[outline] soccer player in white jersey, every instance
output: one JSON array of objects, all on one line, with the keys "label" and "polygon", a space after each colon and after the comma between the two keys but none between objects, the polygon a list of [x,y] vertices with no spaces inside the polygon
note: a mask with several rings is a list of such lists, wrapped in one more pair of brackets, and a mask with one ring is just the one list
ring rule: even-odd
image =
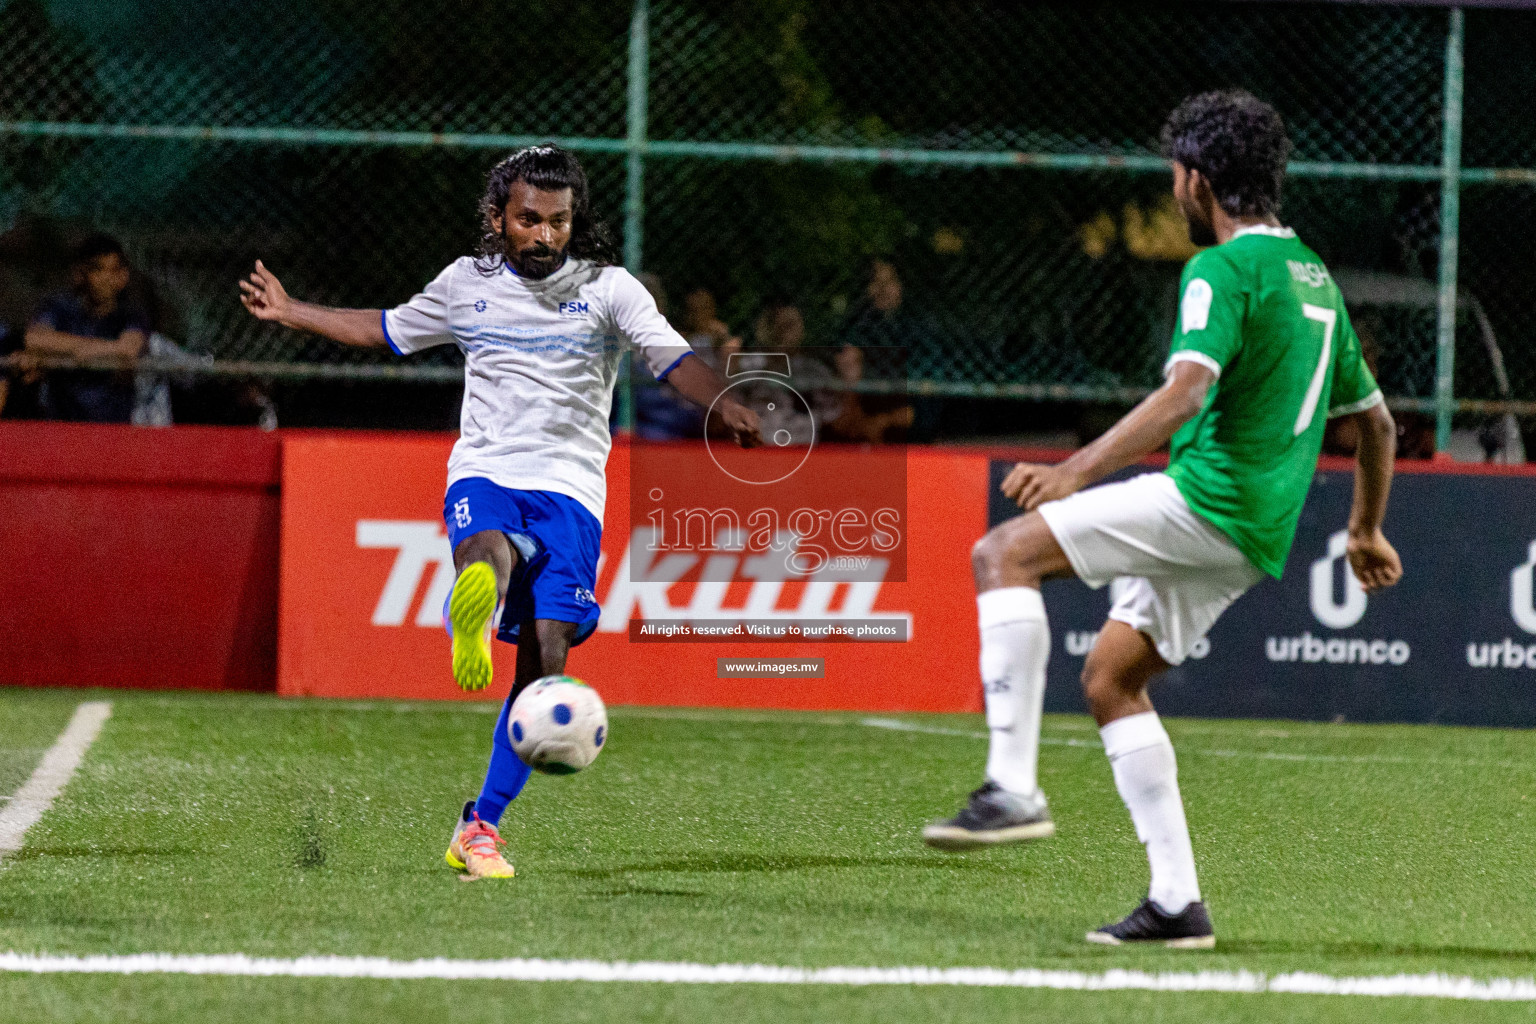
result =
[{"label": "soccer player in white jersey", "polygon": [[243,303],[254,316],[360,347],[388,347],[401,355],[451,343],[464,351],[466,381],[459,438],[450,456],[443,512],[458,573],[444,616],[452,638],[452,673],[463,690],[479,691],[491,683],[491,636],[518,645],[515,680],[495,727],[491,757],[481,794],[461,810],[446,855],[448,863],[472,877],[512,877],[513,869],[499,851],[498,821],[530,776],[507,738],[508,712],[517,694],[536,678],[564,672],[569,650],[594,632],[600,613],[594,593],[604,505],[612,394],[625,345],[636,349],[658,378],[714,412],[723,428],[747,448],[762,443],[756,414],[722,393],[727,384],[664,319],[641,282],[613,263],[613,248],[605,227],[591,213],[587,178],[573,153],[548,143],[518,151],[491,169],[481,202],[482,236],[479,255],[456,259],[408,303],[392,309],[337,309],[293,300],[262,262],[241,286]]},{"label": "soccer player in white jersey", "polygon": [[[1171,743],[1146,693],[1149,680],[1183,659],[1229,605],[1266,575],[1280,577],[1313,476],[1327,418],[1350,415],[1360,429],[1354,500],[1348,527],[1347,560],[1367,593],[1394,584],[1402,573],[1399,557],[1381,531],[1393,469],[1396,431],[1352,329],[1338,289],[1320,260],[1277,217],[1289,142],[1277,112],[1246,92],[1220,92],[1191,97],[1170,116],[1163,137],[1174,171],[1174,193],[1200,251],[1187,265],[1165,383],[1098,440],[1057,466],[1017,464],[1001,487],[1027,513],[995,527],[974,548],[984,694],[990,741],[985,783],[956,817],[927,826],[925,840],[944,849],[963,849],[1050,836],[1055,829],[1035,775],[1049,633],[1039,587],[1043,579],[1076,575],[1094,588],[1114,582],[1112,609],[1083,669],[1082,683],[1118,788],[1150,860],[1149,896],[1125,919],[1087,933],[1089,941],[1109,945],[1145,941],[1183,949],[1214,946],[1214,928],[1200,894]],[[1171,442],[1168,470],[1083,490]]]}]

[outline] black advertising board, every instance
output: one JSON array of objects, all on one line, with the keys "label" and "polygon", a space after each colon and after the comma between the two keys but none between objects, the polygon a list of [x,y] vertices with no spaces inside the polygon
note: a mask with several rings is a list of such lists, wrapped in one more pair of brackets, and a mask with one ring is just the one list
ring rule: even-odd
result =
[{"label": "black advertising board", "polygon": [[[1354,485],[1351,471],[1317,472],[1283,577],[1264,581],[1229,608],[1191,657],[1155,682],[1151,697],[1161,712],[1172,715],[1409,722],[1522,727],[1536,726],[1536,484],[1536,475],[1497,475],[1424,472],[1397,474],[1385,529],[1404,560],[1405,577],[1398,586],[1367,598],[1346,568],[1342,542]],[[1072,580],[1048,582],[1043,589],[1053,637],[1046,705],[1050,711],[1084,711],[1078,678],[1087,652],[1108,611],[1110,587],[1094,591]],[[989,521],[994,524],[1019,513],[996,490],[1012,463],[994,461]]]}]

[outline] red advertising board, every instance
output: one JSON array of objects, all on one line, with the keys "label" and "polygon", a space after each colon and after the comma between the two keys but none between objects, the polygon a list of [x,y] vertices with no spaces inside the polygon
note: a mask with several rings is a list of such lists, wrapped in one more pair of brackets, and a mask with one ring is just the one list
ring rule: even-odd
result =
[{"label": "red advertising board", "polygon": [[281,437],[270,432],[220,427],[143,428],[104,424],[0,421],[0,685],[270,690],[275,673]]},{"label": "red advertising board", "polygon": [[[666,579],[644,579],[646,519],[631,516],[629,478],[632,456],[643,461],[657,453],[616,444],[608,465],[609,495],[596,593],[603,610],[599,631],[570,655],[569,671],[590,681],[611,703],[908,711],[979,710],[981,703],[976,673],[977,643],[968,549],[986,527],[988,463],[984,454],[915,449],[906,452],[903,558],[889,577],[820,584],[792,580],[766,584],[748,574],[744,554],[727,546]],[[283,694],[430,699],[462,697],[452,678],[440,611],[454,575],[440,509],[451,438],[378,435],[290,435],[285,445],[278,690]],[[901,625],[906,641],[642,642],[632,636],[632,622],[739,619],[766,602],[779,618],[878,620]],[[824,658],[823,679],[718,678],[718,658]],[[854,480],[870,471],[869,450],[828,446],[816,454],[824,475]],[[492,697],[504,695],[513,673],[513,648],[498,643]]]}]

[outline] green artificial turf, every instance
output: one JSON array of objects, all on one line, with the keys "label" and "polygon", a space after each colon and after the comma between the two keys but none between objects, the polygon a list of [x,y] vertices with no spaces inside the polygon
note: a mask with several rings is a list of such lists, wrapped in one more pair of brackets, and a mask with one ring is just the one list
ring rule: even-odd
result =
[{"label": "green artificial turf", "polygon": [[52,745],[65,726],[81,698],[76,693],[45,690],[0,689],[0,756],[0,797],[11,795],[25,782],[48,747]]},{"label": "green artificial turf", "polygon": [[[793,965],[964,966],[1390,974],[1439,972],[1492,978],[1536,975],[1536,878],[1530,794],[1536,789],[1536,735],[1512,731],[1170,719],[1205,897],[1217,922],[1215,953],[1099,949],[1082,942],[1083,931],[1127,912],[1146,890],[1146,863],[1087,719],[1048,717],[1041,775],[1060,831],[1048,842],[963,856],[927,851],[916,836],[927,819],[952,812],[978,779],[985,747],[980,716],[901,716],[912,732],[866,725],[872,716],[612,709],[612,739],[594,768],[571,778],[535,777],[502,824],[520,875],[514,881],[462,884],[441,859],[458,805],[477,791],[494,719],[492,706],[292,701],[246,695],[110,694],[115,711],[73,783],[0,872],[0,950],[72,953],[366,954],[406,959],[532,957]],[[1354,997],[875,988],[557,984],[0,975],[0,1005],[18,1009],[17,1020],[424,1020],[473,995],[487,1020],[1058,1020],[1126,1012],[1137,1020],[1536,1020],[1536,1006]],[[34,761],[82,696],[0,690],[0,765]]]}]

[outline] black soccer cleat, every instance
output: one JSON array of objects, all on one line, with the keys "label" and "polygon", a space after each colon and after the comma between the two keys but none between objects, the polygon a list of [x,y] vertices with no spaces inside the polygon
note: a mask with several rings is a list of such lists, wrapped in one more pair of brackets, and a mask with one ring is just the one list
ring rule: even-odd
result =
[{"label": "black soccer cleat", "polygon": [[929,846],[950,851],[960,851],[1050,837],[1055,831],[1044,794],[1038,791],[1028,796],[1010,793],[989,779],[983,786],[971,793],[967,805],[953,818],[934,822],[923,829],[923,839]]},{"label": "black soccer cleat", "polygon": [[1178,915],[1168,915],[1150,899],[1144,899],[1136,909],[1120,922],[1103,926],[1085,935],[1087,942],[1111,946],[1130,944],[1154,944],[1175,949],[1212,949],[1215,945],[1214,931],[1208,911],[1203,902],[1194,900]]}]

